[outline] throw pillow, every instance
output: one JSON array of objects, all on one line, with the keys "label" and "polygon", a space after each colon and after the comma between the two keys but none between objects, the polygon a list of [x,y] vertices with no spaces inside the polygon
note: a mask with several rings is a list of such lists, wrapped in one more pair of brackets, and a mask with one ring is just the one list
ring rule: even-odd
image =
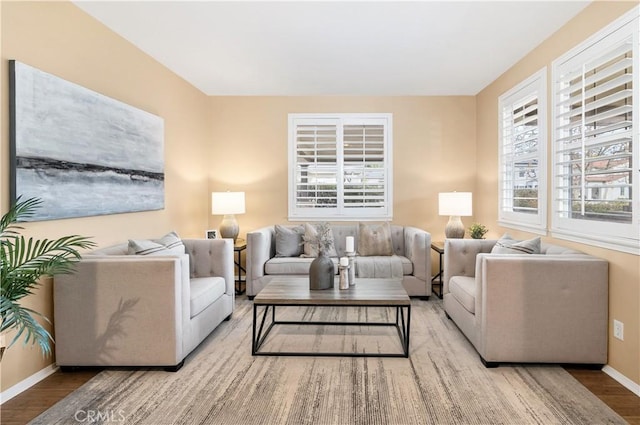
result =
[{"label": "throw pillow", "polygon": [[304,234],[305,230],[303,226],[288,227],[280,225],[275,225],[275,237],[276,257],[299,257],[302,253],[302,244],[303,240],[302,235]]},{"label": "throw pillow", "polygon": [[[303,247],[304,253],[303,251],[302,257],[318,257],[318,248],[315,244],[304,242]],[[309,223],[304,223],[304,239],[307,240],[317,238],[318,234],[318,231],[315,226]],[[335,244],[333,238],[333,233],[331,230],[329,233],[329,239],[331,242],[331,247],[327,253],[328,257],[337,257],[337,253],[335,248]]]},{"label": "throw pillow", "polygon": [[389,256],[393,255],[391,232],[389,223],[370,225],[360,223],[359,226],[358,245],[357,249],[360,256]]},{"label": "throw pillow", "polygon": [[162,245],[152,241],[148,240],[129,240],[128,245],[128,255],[147,255],[164,251],[168,251],[166,247]]},{"label": "throw pillow", "polygon": [[539,254],[541,251],[540,244],[541,246],[541,238],[537,237],[529,240],[520,241],[514,240],[509,234],[505,234],[498,240],[492,249],[491,253],[504,254]]},{"label": "throw pillow", "polygon": [[172,231],[158,239],[154,239],[151,241],[164,246],[170,252],[167,254],[185,254],[185,247],[182,241],[178,235],[175,231]]}]

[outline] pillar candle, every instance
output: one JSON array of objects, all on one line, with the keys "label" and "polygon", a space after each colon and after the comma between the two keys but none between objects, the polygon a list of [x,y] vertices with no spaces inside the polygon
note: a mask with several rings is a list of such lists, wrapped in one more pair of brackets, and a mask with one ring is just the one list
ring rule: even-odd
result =
[{"label": "pillar candle", "polygon": [[347,236],[346,239],[346,247],[345,251],[348,252],[354,252],[354,237],[352,236]]},{"label": "pillar candle", "polygon": [[340,260],[340,266],[341,266],[345,267],[349,265],[349,261],[347,257],[341,257]]}]

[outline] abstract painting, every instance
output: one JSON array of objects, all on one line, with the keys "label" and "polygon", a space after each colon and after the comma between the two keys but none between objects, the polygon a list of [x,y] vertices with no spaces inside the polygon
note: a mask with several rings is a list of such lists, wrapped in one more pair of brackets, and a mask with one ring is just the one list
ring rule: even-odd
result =
[{"label": "abstract painting", "polygon": [[42,208],[28,221],[35,221],[164,209],[164,120],[157,116],[62,79],[12,59],[10,67],[11,202],[21,195],[22,199],[37,197],[43,201]]}]

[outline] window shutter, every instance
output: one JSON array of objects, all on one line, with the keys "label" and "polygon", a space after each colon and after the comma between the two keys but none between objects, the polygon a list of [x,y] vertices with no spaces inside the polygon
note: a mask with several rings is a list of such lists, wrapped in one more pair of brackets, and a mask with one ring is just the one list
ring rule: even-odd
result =
[{"label": "window shutter", "polygon": [[336,208],[338,196],[337,137],[337,125],[332,123],[306,124],[301,123],[295,127],[295,208]]},{"label": "window shutter", "polygon": [[386,190],[385,166],[385,133],[383,125],[352,124],[344,126],[344,207],[348,209],[359,208],[384,208],[386,200],[385,194]]},{"label": "window shutter", "polygon": [[631,223],[633,210],[632,196],[633,94],[633,43],[630,35],[616,45],[582,61],[572,61],[559,69],[556,99],[555,178],[554,185],[558,217],[584,220]]},{"label": "window shutter", "polygon": [[500,121],[499,178],[499,215],[500,223],[508,227],[524,228],[531,231],[546,231],[546,208],[544,192],[546,169],[546,114],[545,110],[546,94],[546,68],[544,68],[500,97],[499,102]]}]

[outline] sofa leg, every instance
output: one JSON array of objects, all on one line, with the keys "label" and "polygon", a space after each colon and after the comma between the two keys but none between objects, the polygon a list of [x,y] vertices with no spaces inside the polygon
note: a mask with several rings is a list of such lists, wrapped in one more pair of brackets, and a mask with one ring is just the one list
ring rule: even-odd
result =
[{"label": "sofa leg", "polygon": [[228,321],[232,318],[232,314],[228,315],[224,320],[224,321]]},{"label": "sofa leg", "polygon": [[428,301],[430,297],[428,296],[422,296],[421,295],[420,300],[427,301]]},{"label": "sofa leg", "polygon": [[170,372],[176,372],[180,370],[184,364],[184,360],[181,361],[181,362],[173,366],[168,366],[164,368],[165,371]]},{"label": "sofa leg", "polygon": [[247,295],[247,297],[251,302],[255,297],[255,295],[251,296],[253,295]]},{"label": "sofa leg", "polygon": [[66,373],[75,372],[80,370],[80,367],[76,366],[59,366],[61,372]]},{"label": "sofa leg", "polygon": [[499,367],[499,363],[497,362],[489,362],[485,360],[481,355],[480,358],[480,359],[483,365],[487,368],[495,368]]}]

